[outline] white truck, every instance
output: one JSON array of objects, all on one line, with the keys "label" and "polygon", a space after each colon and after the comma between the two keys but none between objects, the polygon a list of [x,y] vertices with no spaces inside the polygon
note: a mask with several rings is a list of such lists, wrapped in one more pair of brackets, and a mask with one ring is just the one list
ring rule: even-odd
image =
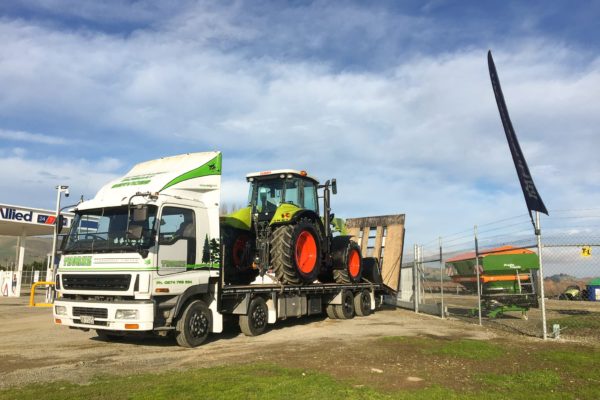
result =
[{"label": "white truck", "polygon": [[[303,171],[281,170],[247,175],[251,188],[248,207],[220,219],[221,152],[204,152],[167,157],[138,164],[124,176],[103,186],[95,197],[76,206],[74,220],[62,243],[60,260],[56,275],[56,296],[53,309],[54,323],[82,330],[94,329],[101,338],[109,339],[132,332],[151,332],[161,335],[173,335],[181,346],[194,347],[204,342],[209,334],[222,332],[224,314],[237,315],[242,333],[252,336],[260,334],[277,320],[326,312],[330,318],[351,318],[355,315],[369,315],[387,289],[382,283],[378,267],[373,260],[361,259],[360,250],[348,236],[333,234],[329,204],[330,187],[335,191],[335,182],[321,185]],[[323,198],[323,217],[319,216],[319,198]],[[318,196],[317,189],[323,189],[323,197]]]}]

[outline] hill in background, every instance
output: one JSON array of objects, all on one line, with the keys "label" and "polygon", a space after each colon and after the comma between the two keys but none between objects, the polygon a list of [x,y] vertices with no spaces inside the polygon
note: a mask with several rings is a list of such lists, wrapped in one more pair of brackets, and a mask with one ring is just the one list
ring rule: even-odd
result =
[{"label": "hill in background", "polygon": [[[30,237],[26,239],[25,259],[24,263],[27,265],[35,261],[43,263],[45,266],[47,254],[51,252],[52,246],[52,237]],[[0,236],[0,266],[5,267],[14,265],[16,259],[17,237]]]}]

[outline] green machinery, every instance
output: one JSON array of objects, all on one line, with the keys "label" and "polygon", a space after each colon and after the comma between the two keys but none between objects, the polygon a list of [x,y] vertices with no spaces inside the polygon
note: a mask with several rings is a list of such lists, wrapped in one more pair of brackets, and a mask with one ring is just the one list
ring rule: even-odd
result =
[{"label": "green machinery", "polygon": [[[462,285],[469,291],[477,293],[477,265],[479,265],[479,281],[481,293],[481,311],[490,318],[494,318],[508,311],[520,311],[525,315],[529,308],[537,307],[538,303],[534,281],[536,272],[539,268],[539,261],[536,253],[527,249],[519,249],[512,246],[504,246],[479,253],[478,261],[474,252],[461,254],[446,261],[446,267],[450,272],[453,281]],[[473,312],[477,312],[476,308]]]},{"label": "green machinery", "polygon": [[248,202],[246,207],[221,218],[221,225],[224,254],[224,272],[226,284],[248,284],[258,276],[272,271],[279,284],[304,285],[317,280],[323,283],[355,283],[361,281],[363,274],[371,281],[378,271],[371,271],[369,267],[364,272],[360,246],[344,234],[344,228],[331,212],[330,195],[337,192],[335,179],[321,184],[305,172],[285,169],[248,174],[246,178],[250,185]]}]

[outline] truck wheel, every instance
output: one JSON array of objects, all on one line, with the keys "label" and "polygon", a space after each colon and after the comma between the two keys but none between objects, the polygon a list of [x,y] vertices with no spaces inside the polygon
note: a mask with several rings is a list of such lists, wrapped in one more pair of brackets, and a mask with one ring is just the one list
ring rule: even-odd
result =
[{"label": "truck wheel", "polygon": [[271,256],[272,266],[277,278],[281,283],[294,284],[309,283],[315,280],[320,271],[321,257],[321,242],[318,229],[310,220],[302,219],[293,225],[285,225],[277,228],[273,233],[273,237],[271,249]]},{"label": "truck wheel", "polygon": [[200,300],[195,300],[188,304],[184,311],[178,320],[176,326],[176,341],[180,346],[190,348],[198,346],[206,340],[212,328],[212,316],[211,312],[204,302]]},{"label": "truck wheel", "polygon": [[345,290],[342,295],[342,304],[335,306],[334,310],[335,314],[338,319],[353,319],[355,311],[354,304],[354,297],[351,291]]},{"label": "truck wheel", "polygon": [[364,290],[354,295],[354,308],[357,316],[366,316],[370,315],[371,311],[371,298],[370,294],[368,290]]},{"label": "truck wheel", "polygon": [[255,297],[251,302],[249,308],[248,315],[243,315],[239,317],[239,325],[242,332],[247,336],[256,336],[262,334],[266,329],[268,321],[268,309],[264,299],[261,297]]},{"label": "truck wheel", "polygon": [[335,311],[335,305],[331,305],[331,304],[326,306],[326,313],[328,317],[328,318],[333,319],[337,319],[337,317]]},{"label": "truck wheel", "polygon": [[335,243],[332,244],[332,255],[334,262],[333,276],[336,282],[346,284],[360,282],[362,273],[362,263],[360,249],[357,243],[351,240],[347,240],[342,247],[334,248]]}]

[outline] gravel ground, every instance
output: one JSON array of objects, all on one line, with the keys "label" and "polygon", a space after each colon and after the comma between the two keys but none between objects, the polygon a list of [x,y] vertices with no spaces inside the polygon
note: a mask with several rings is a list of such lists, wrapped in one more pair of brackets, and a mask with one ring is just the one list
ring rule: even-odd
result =
[{"label": "gravel ground", "polygon": [[[130,374],[245,362],[282,360],[291,357],[296,357],[306,349],[306,357],[317,359],[316,355],[339,348],[353,347],[354,343],[369,342],[374,338],[385,336],[428,336],[457,337],[486,340],[511,334],[484,327],[476,326],[459,321],[445,320],[400,309],[385,309],[365,318],[355,318],[351,320],[332,320],[319,316],[279,322],[266,333],[257,337],[247,337],[241,334],[235,323],[228,324],[224,333],[213,335],[210,341],[195,349],[178,348],[170,338],[129,338],[107,343],[97,338],[94,331],[84,332],[54,325],[50,308],[28,308],[26,299],[0,298],[0,336],[2,343],[0,350],[0,388],[26,384],[62,380],[83,383],[97,375]],[[516,335],[516,340],[523,340]]]}]

